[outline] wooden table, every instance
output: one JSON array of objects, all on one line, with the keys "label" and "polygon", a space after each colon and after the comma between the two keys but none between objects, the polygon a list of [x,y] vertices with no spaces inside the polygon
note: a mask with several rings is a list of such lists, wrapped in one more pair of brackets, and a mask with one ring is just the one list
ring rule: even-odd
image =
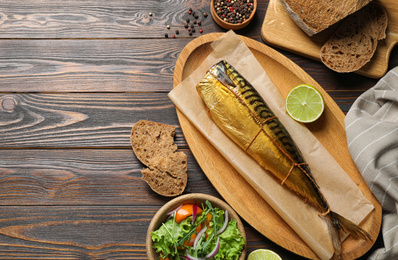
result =
[{"label": "wooden table", "polygon": [[[202,34],[227,31],[217,25],[210,16],[209,1],[115,0],[28,0],[24,1],[4,0],[0,2],[0,244],[0,258],[26,259],[147,259],[145,249],[145,237],[148,225],[156,211],[170,199],[157,195],[140,179],[143,166],[136,158],[130,146],[129,133],[135,122],[144,119],[173,125],[177,127],[176,143],[188,156],[188,184],[185,193],[201,192],[221,197],[210,183],[193,157],[181,131],[174,106],[167,96],[173,85],[173,70],[179,54],[186,44]],[[308,73],[333,97],[343,111],[347,112],[356,98],[378,81],[354,74],[337,74],[318,62],[280,50]],[[301,259],[275,244],[245,223],[248,242],[248,253],[259,248],[273,249],[285,259]],[[256,15],[251,24],[237,33],[262,42],[260,31],[269,0],[260,1]],[[196,12],[209,14],[191,37],[183,26],[190,7]],[[398,65],[398,53],[392,52],[389,69]],[[380,237],[375,244],[380,246]],[[172,38],[177,29],[179,34]]]}]

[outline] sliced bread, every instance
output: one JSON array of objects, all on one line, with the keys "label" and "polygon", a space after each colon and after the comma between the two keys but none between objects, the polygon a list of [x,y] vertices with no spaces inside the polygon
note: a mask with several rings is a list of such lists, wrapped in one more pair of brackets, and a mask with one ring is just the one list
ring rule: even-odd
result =
[{"label": "sliced bread", "polygon": [[283,5],[291,17],[295,22],[307,35],[311,36],[322,31],[340,21],[344,18],[360,9],[369,3],[372,0],[282,0]]},{"label": "sliced bread", "polygon": [[184,190],[187,183],[187,158],[184,152],[177,152],[177,146],[174,142],[175,130],[177,130],[173,126],[145,120],[141,120],[133,126],[131,134],[131,142],[133,150],[140,161],[149,168],[142,169],[142,179],[146,181],[153,191],[154,191],[161,195],[170,197],[180,195]]},{"label": "sliced bread", "polygon": [[338,72],[351,72],[356,71],[368,63],[374,54],[379,40],[386,38],[386,30],[388,20],[386,11],[378,2],[372,2],[357,12],[346,18],[327,42],[321,47],[320,55],[322,62],[331,69]]}]

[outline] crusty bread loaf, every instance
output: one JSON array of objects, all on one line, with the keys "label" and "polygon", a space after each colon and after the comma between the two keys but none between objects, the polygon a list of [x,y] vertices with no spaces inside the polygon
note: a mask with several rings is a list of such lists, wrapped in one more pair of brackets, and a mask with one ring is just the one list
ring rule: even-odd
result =
[{"label": "crusty bread loaf", "polygon": [[357,12],[347,17],[328,41],[322,46],[320,53],[322,62],[331,69],[338,72],[351,72],[356,71],[365,65],[373,56],[379,40],[384,39],[386,36],[387,20],[388,22],[387,14],[384,8],[376,2],[372,2]]},{"label": "crusty bread loaf", "polygon": [[295,22],[307,35],[311,36],[322,31],[345,18],[368,4],[372,0],[282,0],[283,5],[291,17]]},{"label": "crusty bread loaf", "polygon": [[141,120],[133,126],[131,134],[131,144],[136,155],[139,160],[148,167],[141,171],[143,175],[142,178],[148,183],[152,190],[163,196],[175,196],[181,194],[185,189],[187,182],[187,156],[182,152],[177,152],[177,146],[174,142],[175,131],[175,127],[151,121]]}]

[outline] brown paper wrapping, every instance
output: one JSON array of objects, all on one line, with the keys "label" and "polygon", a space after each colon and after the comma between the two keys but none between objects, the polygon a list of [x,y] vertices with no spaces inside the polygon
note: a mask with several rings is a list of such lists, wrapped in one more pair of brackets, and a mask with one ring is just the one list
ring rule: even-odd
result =
[{"label": "brown paper wrapping", "polygon": [[195,88],[198,83],[204,76],[210,67],[223,58],[239,71],[256,89],[276,115],[285,126],[302,152],[304,157],[311,168],[314,177],[320,187],[332,210],[358,224],[373,210],[373,206],[329,153],[307,128],[291,119],[284,110],[284,101],[279,92],[249,49],[233,31],[229,31],[212,44],[213,51],[193,73],[169,93],[170,98],[176,106],[237,170],[254,189],[258,192],[321,259],[330,259],[333,255],[334,251],[325,219],[319,216],[314,207],[303,202],[303,198],[297,196],[277,181],[225,135],[216,125],[208,115],[204,105]]}]

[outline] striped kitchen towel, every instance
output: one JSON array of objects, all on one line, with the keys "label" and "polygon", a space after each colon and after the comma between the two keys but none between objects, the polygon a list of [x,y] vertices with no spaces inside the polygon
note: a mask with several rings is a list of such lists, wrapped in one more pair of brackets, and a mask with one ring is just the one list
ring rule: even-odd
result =
[{"label": "striped kitchen towel", "polygon": [[346,116],[345,123],[347,138],[347,142],[350,153],[358,168],[371,190],[382,206],[383,210],[383,217],[381,230],[384,243],[384,248],[377,248],[369,259],[398,259],[398,146],[398,66],[388,72],[376,85],[361,95],[353,104]]}]

